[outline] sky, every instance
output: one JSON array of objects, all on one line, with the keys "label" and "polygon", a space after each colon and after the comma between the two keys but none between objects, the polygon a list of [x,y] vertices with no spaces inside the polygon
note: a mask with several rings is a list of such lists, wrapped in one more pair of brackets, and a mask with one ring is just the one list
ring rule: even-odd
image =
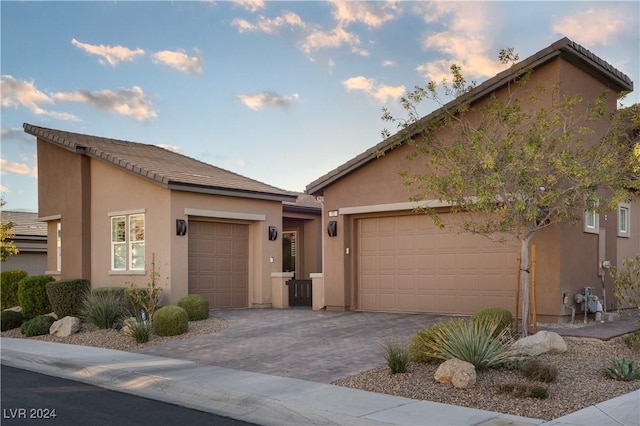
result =
[{"label": "sky", "polygon": [[[499,49],[513,47],[522,60],[565,36],[596,54],[640,84],[640,1],[505,2],[295,1],[240,0],[191,2],[59,2],[1,1],[1,84],[0,189],[8,210],[37,211],[37,163],[35,137],[23,133],[22,123],[160,146],[288,191],[303,191],[308,184],[381,141],[382,107],[401,117],[400,97],[415,86],[443,80],[451,63],[459,64],[468,81],[480,83],[505,69],[498,61]],[[638,89],[622,102],[628,106],[639,101]],[[437,106],[424,104],[425,115]]]}]

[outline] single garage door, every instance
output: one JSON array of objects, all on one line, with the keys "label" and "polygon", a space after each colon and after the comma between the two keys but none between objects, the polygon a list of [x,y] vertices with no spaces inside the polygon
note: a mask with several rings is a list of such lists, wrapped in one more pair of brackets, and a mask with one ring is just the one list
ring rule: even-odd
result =
[{"label": "single garage door", "polygon": [[188,258],[189,278],[188,286],[190,294],[200,294],[209,300],[210,308],[243,308],[248,306],[248,225],[227,223],[196,221],[191,220],[188,227],[189,243],[189,254]]},{"label": "single garage door", "polygon": [[487,238],[462,232],[448,232],[438,229],[430,218],[421,215],[357,219],[357,296],[358,308],[364,310],[472,314],[482,307],[495,306],[513,309],[515,302],[515,294],[519,245],[514,243],[504,244],[491,241]]}]

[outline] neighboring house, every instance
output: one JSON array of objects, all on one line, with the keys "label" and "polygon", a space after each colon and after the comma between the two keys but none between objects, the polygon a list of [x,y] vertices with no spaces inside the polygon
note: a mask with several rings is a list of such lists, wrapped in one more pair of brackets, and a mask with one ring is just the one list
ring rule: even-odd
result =
[{"label": "neighboring house", "polygon": [[272,303],[271,275],[283,271],[283,239],[299,241],[293,262],[300,276],[319,271],[320,261],[313,258],[320,255],[320,209],[299,194],[288,192],[156,146],[67,132],[24,124],[24,132],[37,137],[39,219],[48,225],[48,273],[59,279],[90,278],[93,287],[121,286],[133,283],[143,287],[148,281],[152,260],[158,273],[158,283],[166,288],[164,303],[175,303],[183,296],[194,293],[207,297],[212,308],[271,307]]},{"label": "neighboring house", "polygon": [[1,221],[14,223],[13,231],[15,236],[11,239],[20,252],[11,256],[5,261],[0,264],[2,271],[15,270],[21,270],[25,271],[30,275],[40,275],[45,273],[47,262],[47,224],[38,220],[38,214],[33,212],[7,211],[3,210],[1,213]]},{"label": "neighboring house", "polygon": [[[412,148],[396,135],[380,143],[306,186],[308,194],[322,197],[324,238],[323,249],[324,300],[327,310],[358,310],[471,314],[484,307],[497,306],[515,310],[518,244],[496,243],[472,234],[441,231],[428,216],[414,213],[416,204],[409,202],[411,194],[398,174],[399,170],[416,170],[416,165],[406,158]],[[640,253],[640,203],[621,205],[618,214],[585,215],[585,224],[563,224],[539,231],[534,240],[537,248],[537,311],[539,320],[556,320],[571,313],[572,298],[586,286],[592,287],[603,301],[601,278],[605,274],[607,310],[615,306],[611,279],[600,266],[603,259],[619,266],[623,258]],[[469,92],[470,99],[477,104],[491,94],[505,90],[507,82],[526,66],[535,69],[530,84],[551,87],[559,83],[560,95],[584,94],[585,99],[594,99],[607,89],[617,94],[634,89],[628,77],[588,51],[567,39],[563,39],[492,78]],[[609,114],[616,110],[617,96],[610,96],[607,105]],[[428,120],[440,114],[436,111],[423,119]]]}]

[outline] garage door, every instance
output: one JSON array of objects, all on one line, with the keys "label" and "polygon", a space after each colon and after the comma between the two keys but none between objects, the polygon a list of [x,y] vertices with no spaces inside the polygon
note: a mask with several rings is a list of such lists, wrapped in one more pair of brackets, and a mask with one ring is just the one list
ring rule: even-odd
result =
[{"label": "garage door", "polygon": [[513,309],[515,301],[516,278],[518,245],[493,242],[484,237],[465,233],[446,232],[438,229],[427,216],[413,215],[361,219],[357,221],[357,294],[358,308],[364,310],[472,314],[482,307],[495,306]]},{"label": "garage door", "polygon": [[188,259],[189,277],[189,294],[200,294],[209,300],[210,308],[239,308],[248,306],[248,225],[225,223],[194,221],[189,221],[188,233],[189,237],[189,254]]}]

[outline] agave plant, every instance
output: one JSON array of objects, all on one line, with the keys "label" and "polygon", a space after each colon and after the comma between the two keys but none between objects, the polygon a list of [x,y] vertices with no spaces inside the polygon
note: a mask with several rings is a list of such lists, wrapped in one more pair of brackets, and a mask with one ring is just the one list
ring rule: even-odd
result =
[{"label": "agave plant", "polygon": [[635,380],[640,378],[640,370],[636,365],[635,361],[631,360],[627,360],[625,357],[620,359],[612,359],[610,365],[604,368],[604,373],[609,377],[616,380],[621,381],[628,381]]}]

